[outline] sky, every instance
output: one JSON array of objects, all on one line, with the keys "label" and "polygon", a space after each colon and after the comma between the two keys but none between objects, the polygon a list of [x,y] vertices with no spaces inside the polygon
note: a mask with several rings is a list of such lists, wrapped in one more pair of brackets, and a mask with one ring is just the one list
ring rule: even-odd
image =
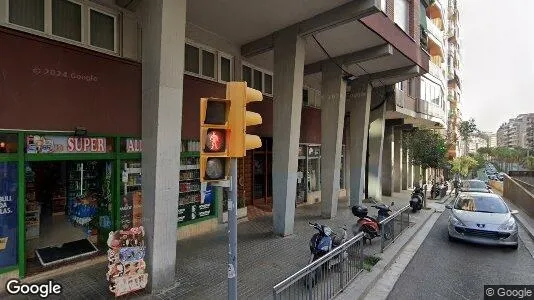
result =
[{"label": "sky", "polygon": [[502,123],[522,113],[534,113],[534,17],[532,13],[534,9],[534,0],[458,0],[460,15],[460,29],[459,33],[463,67],[461,71],[463,80],[462,85],[461,107],[462,119],[474,118],[479,130],[495,132]]}]

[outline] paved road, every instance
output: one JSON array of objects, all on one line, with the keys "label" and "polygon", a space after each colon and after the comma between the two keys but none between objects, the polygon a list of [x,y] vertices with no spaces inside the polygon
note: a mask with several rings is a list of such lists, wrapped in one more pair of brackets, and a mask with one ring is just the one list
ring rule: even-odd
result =
[{"label": "paved road", "polygon": [[[534,258],[522,242],[517,250],[499,247],[491,247],[468,244],[460,242],[449,242],[446,228],[449,212],[447,211],[441,215],[421,246],[396,283],[388,298],[393,300],[402,299],[483,299],[483,284],[534,284]],[[528,238],[524,232],[520,231],[520,236],[523,240]],[[527,240],[530,246],[532,241]]]}]

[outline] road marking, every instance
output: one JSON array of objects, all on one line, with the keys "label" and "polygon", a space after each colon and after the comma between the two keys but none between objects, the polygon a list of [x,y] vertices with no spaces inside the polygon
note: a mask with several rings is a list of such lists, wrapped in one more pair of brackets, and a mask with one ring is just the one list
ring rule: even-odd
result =
[{"label": "road marking", "polygon": [[424,225],[416,234],[412,241],[409,242],[396,260],[374,285],[364,299],[386,299],[397,281],[424,241],[438,219],[441,215],[441,213],[433,213],[429,220]]}]

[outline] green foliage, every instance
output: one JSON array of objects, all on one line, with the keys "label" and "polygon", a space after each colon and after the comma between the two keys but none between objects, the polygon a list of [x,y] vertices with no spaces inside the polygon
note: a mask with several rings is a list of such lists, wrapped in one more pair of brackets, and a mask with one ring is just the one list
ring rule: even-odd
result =
[{"label": "green foliage", "polygon": [[458,157],[453,160],[452,163],[452,172],[457,173],[464,177],[466,177],[470,172],[472,170],[478,166],[479,162],[474,158],[470,156],[461,156],[463,157]]},{"label": "green foliage", "polygon": [[363,268],[369,272],[371,271],[372,267],[378,263],[381,259],[380,257],[374,256],[366,256],[363,263],[364,267]]},{"label": "green foliage", "polygon": [[460,124],[459,129],[460,135],[464,141],[467,141],[472,135],[478,131],[474,119],[471,118],[469,121],[462,121]]},{"label": "green foliage", "polygon": [[420,165],[423,169],[432,168],[443,168],[448,164],[446,158],[447,147],[445,139],[438,133],[429,129],[417,129],[407,133],[406,138],[404,143],[410,154],[411,163],[415,165]]},{"label": "green foliage", "polygon": [[534,157],[532,156],[528,156],[524,158],[524,162],[523,163],[525,167],[529,170],[534,170]]}]

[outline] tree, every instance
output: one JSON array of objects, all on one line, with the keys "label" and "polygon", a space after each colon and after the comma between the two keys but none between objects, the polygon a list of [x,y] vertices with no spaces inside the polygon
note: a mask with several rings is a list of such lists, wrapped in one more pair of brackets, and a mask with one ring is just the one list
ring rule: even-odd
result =
[{"label": "tree", "polygon": [[478,163],[476,159],[470,156],[463,156],[459,157],[456,157],[452,162],[452,171],[459,174],[463,177],[467,177],[468,175],[471,171],[472,170],[477,167]]},{"label": "tree", "polygon": [[529,170],[534,170],[534,157],[532,156],[526,156],[523,163],[525,167]]},{"label": "tree", "polygon": [[419,129],[419,128],[405,134],[404,144],[410,153],[411,164],[420,166],[423,170],[423,177],[426,173],[426,169],[431,168],[440,169],[445,168],[448,164],[446,157],[446,140],[438,133],[429,129]]},{"label": "tree", "polygon": [[473,136],[474,133],[478,132],[477,127],[473,118],[472,118],[468,121],[463,121],[460,123],[459,130],[460,135],[464,143],[464,153],[467,154],[468,150],[469,139]]}]

